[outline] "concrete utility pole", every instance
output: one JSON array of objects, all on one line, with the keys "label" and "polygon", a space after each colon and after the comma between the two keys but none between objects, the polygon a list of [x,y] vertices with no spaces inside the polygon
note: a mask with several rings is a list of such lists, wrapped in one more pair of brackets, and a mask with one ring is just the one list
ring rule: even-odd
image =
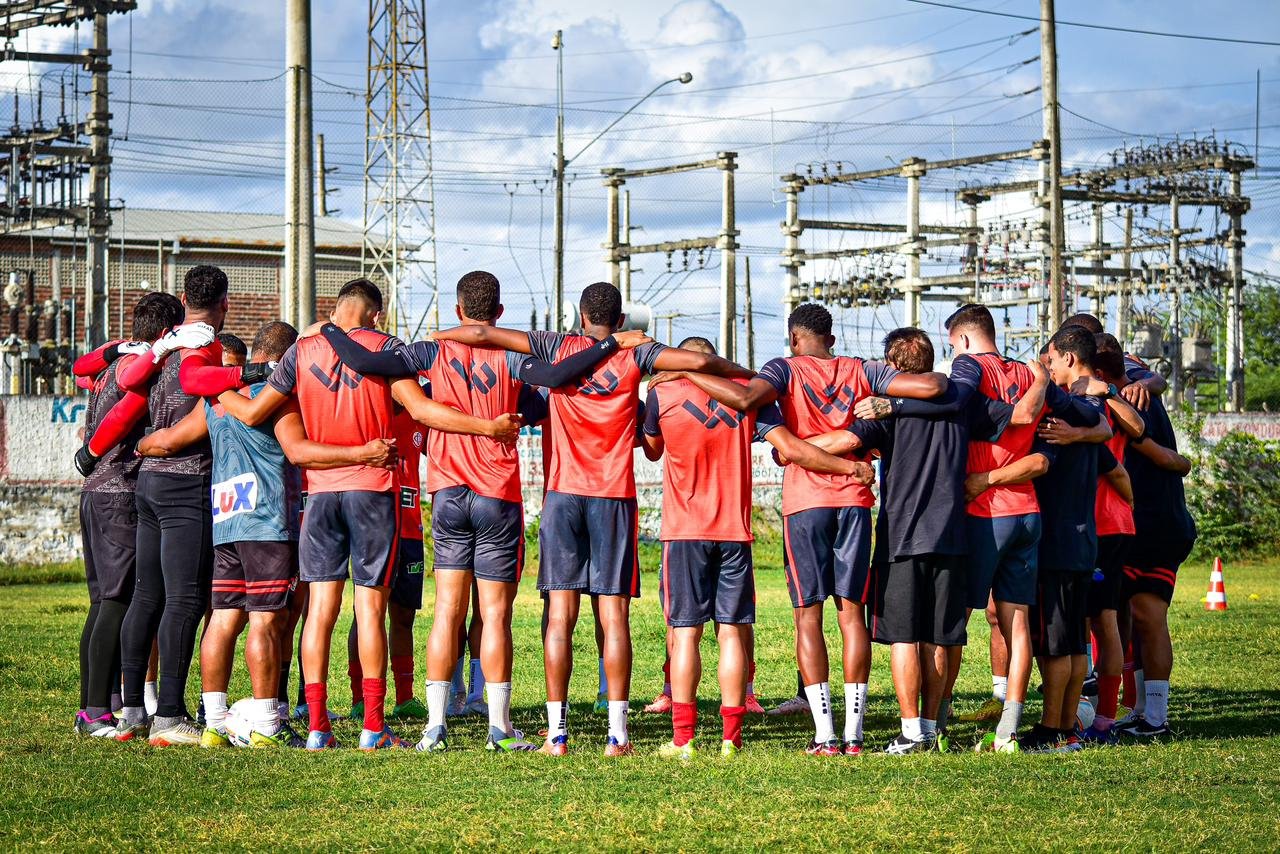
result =
[{"label": "concrete utility pole", "polygon": [[732,152],[720,152],[723,196],[722,203],[722,226],[718,247],[721,251],[721,280],[719,342],[722,356],[731,361],[736,361],[737,308],[736,303],[736,237],[738,233],[735,221],[735,191],[734,172],[736,168],[736,154]]},{"label": "concrete utility pole", "polygon": [[1181,310],[1182,278],[1180,267],[1180,240],[1181,236],[1178,197],[1175,192],[1170,198],[1169,267],[1172,288],[1170,322],[1170,336],[1172,347],[1171,362],[1170,392],[1175,403],[1181,401],[1183,389],[1182,346],[1182,314]]},{"label": "concrete utility pole", "polygon": [[903,325],[907,327],[918,327],[920,323],[921,267],[920,255],[925,251],[920,236],[920,178],[925,172],[924,161],[918,158],[910,158],[903,161],[903,173],[906,177],[907,187],[907,224],[904,243],[904,251],[907,257],[907,271],[902,285],[903,307]]},{"label": "concrete utility pole", "polygon": [[1227,406],[1228,411],[1239,412],[1245,409],[1245,375],[1244,371],[1245,345],[1243,333],[1243,258],[1244,241],[1241,218],[1248,205],[1242,201],[1242,174],[1238,166],[1230,172],[1230,193],[1235,200],[1229,209],[1230,219],[1230,231],[1227,244],[1230,251],[1229,262],[1229,290],[1226,338],[1227,342],[1226,369],[1228,383]]},{"label": "concrete utility pole", "polygon": [[1122,269],[1127,272],[1121,280],[1116,325],[1116,336],[1123,349],[1128,346],[1129,330],[1132,313],[1132,246],[1134,210],[1132,206],[1126,206],[1125,211],[1124,238],[1124,251],[1122,255]]},{"label": "concrete utility pole", "polygon": [[325,138],[323,134],[317,134],[316,138],[317,160],[316,176],[318,185],[317,194],[321,216],[325,217],[341,212],[336,209],[329,209],[327,199],[328,195],[338,190],[327,188],[327,175],[336,172],[339,167],[326,167]]},{"label": "concrete utility pole", "polygon": [[749,256],[744,259],[745,270],[744,275],[744,294],[746,353],[746,367],[755,371],[755,348],[750,258]]},{"label": "concrete utility pole", "polygon": [[301,330],[313,322],[315,313],[314,242],[314,197],[311,56],[311,0],[286,0],[286,89],[285,212],[286,230],[285,253],[285,283],[282,292],[281,312],[283,317]]},{"label": "concrete utility pole", "polygon": [[[630,198],[630,190],[623,192],[622,205],[621,234],[622,245],[629,249],[631,241]],[[632,297],[631,288],[631,282],[632,266],[629,254],[622,265],[621,274],[621,289],[623,303],[630,303]]]},{"label": "concrete utility pole", "polygon": [[90,138],[89,177],[90,190],[89,203],[90,212],[87,262],[91,292],[85,329],[85,349],[95,348],[106,342],[108,331],[106,280],[106,260],[108,235],[111,221],[108,202],[110,119],[108,92],[109,58],[107,13],[100,7],[93,18],[93,41],[92,58],[88,64],[92,73],[91,108],[88,124]]},{"label": "concrete utility pole", "polygon": [[564,150],[563,47],[562,31],[557,29],[551,45],[557,53],[557,112],[556,133],[554,216],[553,311],[555,332],[564,332],[563,310],[564,298],[564,172],[566,165]]},{"label": "concrete utility pole", "polygon": [[1049,289],[1049,318],[1054,329],[1064,319],[1063,250],[1065,243],[1065,231],[1062,210],[1061,173],[1061,146],[1059,118],[1057,61],[1054,6],[1053,0],[1041,0],[1041,54],[1043,117],[1043,135],[1049,144],[1048,161],[1042,164],[1043,195],[1040,201],[1045,207],[1044,220],[1047,242],[1048,275],[1044,277]]}]

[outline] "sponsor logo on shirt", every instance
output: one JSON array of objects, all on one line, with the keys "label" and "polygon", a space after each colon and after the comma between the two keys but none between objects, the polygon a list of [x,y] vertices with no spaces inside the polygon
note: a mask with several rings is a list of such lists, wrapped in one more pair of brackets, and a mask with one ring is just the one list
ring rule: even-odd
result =
[{"label": "sponsor logo on shirt", "polygon": [[715,401],[709,401],[705,410],[692,401],[685,401],[682,408],[688,412],[703,425],[705,429],[712,430],[722,424],[731,429],[736,429],[745,417],[744,413],[724,407]]},{"label": "sponsor logo on shirt", "polygon": [[413,488],[402,486],[400,489],[400,506],[403,508],[416,508],[418,505],[418,497],[419,491]]},{"label": "sponsor logo on shirt", "polygon": [[345,385],[351,389],[358,388],[363,376],[351,370],[344,365],[339,365],[335,373],[331,374],[327,372],[317,364],[313,363],[308,370],[315,376],[328,391],[336,393],[341,385]]},{"label": "sponsor logo on shirt", "polygon": [[607,396],[614,393],[618,388],[621,380],[610,369],[605,369],[598,380],[595,375],[584,378],[579,381],[578,388],[579,393],[587,395]]},{"label": "sponsor logo on shirt", "polygon": [[257,508],[258,484],[255,474],[248,473],[211,485],[212,515],[214,524],[225,521],[235,516],[250,512]]},{"label": "sponsor logo on shirt", "polygon": [[456,357],[449,360],[450,367],[467,383],[469,387],[478,389],[482,394],[486,394],[496,386],[498,378],[491,366],[486,363],[472,361],[469,367],[464,367]]},{"label": "sponsor logo on shirt", "polygon": [[803,383],[802,388],[806,397],[824,415],[829,414],[833,409],[837,409],[841,412],[847,412],[854,404],[854,394],[851,388],[847,385],[836,386],[832,385],[827,386],[820,392],[815,391],[808,383]]}]

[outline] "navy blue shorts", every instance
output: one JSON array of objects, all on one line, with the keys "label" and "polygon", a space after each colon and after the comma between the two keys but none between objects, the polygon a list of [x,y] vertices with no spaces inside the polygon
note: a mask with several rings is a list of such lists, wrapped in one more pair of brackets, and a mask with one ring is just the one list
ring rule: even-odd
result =
[{"label": "navy blue shorts", "polygon": [[235,610],[247,612],[274,612],[287,610],[298,579],[298,554],[297,543],[289,541],[238,541],[214,546],[214,564],[210,607],[214,610]]},{"label": "navy blue shorts", "polygon": [[581,496],[550,491],[545,494],[539,532],[540,558],[538,590],[573,590],[596,595],[618,595],[636,597],[640,596],[640,573],[638,559],[638,521],[636,500]]},{"label": "navy blue shorts", "polygon": [[524,550],[523,506],[519,503],[483,496],[464,486],[453,486],[436,491],[432,498],[432,531],[435,551],[434,570],[473,570],[476,578],[505,583],[518,583],[523,568]]},{"label": "navy blue shorts", "polygon": [[1030,610],[1030,624],[1034,656],[1056,657],[1085,654],[1088,641],[1087,616],[1089,587],[1091,583],[1091,572],[1042,570],[1037,575],[1038,601]]},{"label": "navy blue shorts", "polygon": [[808,606],[835,596],[865,604],[870,598],[870,560],[872,529],[870,509],[861,507],[804,509],[783,519],[784,547],[784,567],[793,608]]},{"label": "navy blue shorts", "polygon": [[407,610],[422,610],[424,574],[424,549],[422,540],[402,538],[398,545],[396,567],[391,586],[390,601]]},{"label": "navy blue shorts", "polygon": [[1133,536],[1126,534],[1098,536],[1097,565],[1089,588],[1088,601],[1088,616],[1092,618],[1099,617],[1104,610],[1118,610],[1122,601],[1122,586],[1125,578],[1124,565],[1131,541]]},{"label": "navy blue shorts", "polygon": [[348,562],[350,566],[350,576],[356,585],[368,587],[389,587],[393,578],[399,541],[400,513],[397,492],[348,491],[341,492],[309,493],[306,500],[298,549],[301,580],[308,583],[343,581],[348,577]]},{"label": "navy blue shorts", "polygon": [[82,492],[80,499],[80,517],[83,553],[90,603],[98,603],[105,599],[116,600],[131,598],[135,582],[137,531],[137,512],[133,492],[116,493]]},{"label": "navy blue shorts", "polygon": [[728,624],[751,624],[755,622],[755,591],[751,542],[683,541],[664,541],[660,586],[660,596],[667,625],[675,627],[701,626],[711,621]]},{"label": "navy blue shorts", "polygon": [[908,557],[873,567],[875,594],[870,604],[872,637],[874,641],[884,644],[927,643],[943,646],[964,646],[967,641],[967,614],[965,600],[964,558],[959,555],[928,554]]},{"label": "navy blue shorts", "polygon": [[1031,606],[1037,602],[1038,549],[1041,535],[1041,520],[1039,512],[1019,515],[991,518],[970,515],[966,517],[970,557],[967,575],[967,607],[974,609],[986,609],[989,597],[1001,602]]}]

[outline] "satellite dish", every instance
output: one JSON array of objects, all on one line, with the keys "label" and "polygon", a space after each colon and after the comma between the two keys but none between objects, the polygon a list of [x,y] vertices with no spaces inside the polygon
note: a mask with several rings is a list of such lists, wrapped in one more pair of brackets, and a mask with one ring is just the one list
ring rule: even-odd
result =
[{"label": "satellite dish", "polygon": [[[623,320],[621,331],[635,330],[646,331],[652,326],[653,313],[651,308],[646,304],[635,302],[627,302],[622,305]],[[567,303],[563,305],[561,317],[564,329],[571,331],[581,331],[581,320],[577,304]]]}]

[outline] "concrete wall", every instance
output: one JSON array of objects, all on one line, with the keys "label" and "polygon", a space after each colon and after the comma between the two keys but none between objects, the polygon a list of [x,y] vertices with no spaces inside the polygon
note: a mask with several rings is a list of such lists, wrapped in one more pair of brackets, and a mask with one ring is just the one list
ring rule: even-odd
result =
[{"label": "concrete wall", "polygon": [[[57,396],[15,397],[0,396],[0,563],[72,561],[79,557],[78,496],[81,481],[71,461],[83,438],[85,396]],[[641,512],[641,532],[648,537],[656,536],[660,520],[662,465],[650,462],[637,450],[635,467]],[[1280,440],[1280,413],[1212,414],[1206,419],[1203,436],[1213,441],[1231,430],[1242,430],[1264,439]],[[776,518],[780,503],[781,469],[772,463],[767,445],[755,445],[754,452],[755,502],[770,522]],[[540,435],[521,436],[520,447],[527,516],[534,518],[540,511],[543,473]]]}]

